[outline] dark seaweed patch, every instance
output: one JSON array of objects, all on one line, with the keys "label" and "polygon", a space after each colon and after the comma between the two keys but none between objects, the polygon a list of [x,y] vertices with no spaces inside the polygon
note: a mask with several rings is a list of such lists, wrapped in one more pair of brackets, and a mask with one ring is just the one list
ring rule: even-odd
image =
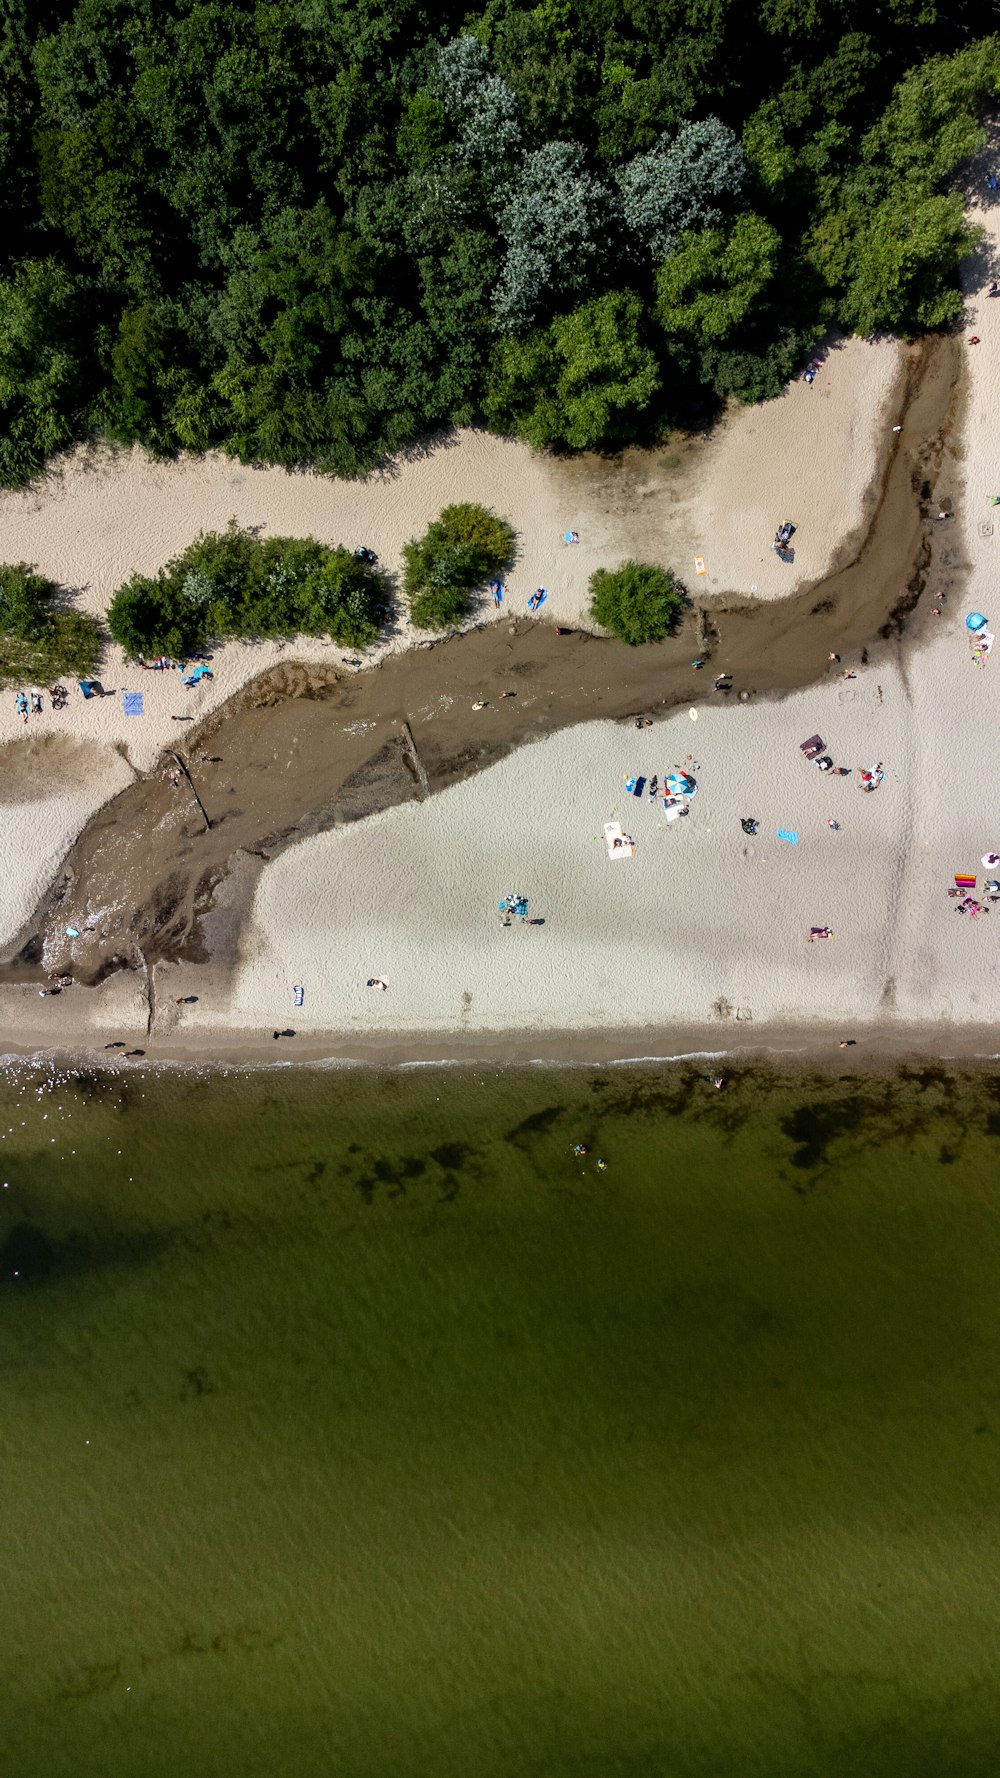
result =
[{"label": "dark seaweed patch", "polygon": [[23,1223],[15,1226],[0,1245],[0,1279],[26,1284],[42,1283],[50,1276],[55,1262],[55,1248],[42,1230],[31,1224]]},{"label": "dark seaweed patch", "polygon": [[544,1134],[564,1115],[565,1106],[551,1106],[530,1115],[506,1133],[506,1140],[518,1144],[531,1137]]},{"label": "dark seaweed patch", "polygon": [[452,1172],[461,1170],[466,1163],[473,1150],[468,1145],[459,1143],[441,1145],[430,1152],[430,1158],[445,1171]]},{"label": "dark seaweed patch", "polygon": [[867,1116],[867,1106],[861,1097],[837,1099],[828,1103],[802,1105],[782,1120],[781,1130],[796,1146],[790,1157],[791,1164],[801,1170],[810,1170],[827,1163],[827,1151],[831,1142],[856,1130]]}]

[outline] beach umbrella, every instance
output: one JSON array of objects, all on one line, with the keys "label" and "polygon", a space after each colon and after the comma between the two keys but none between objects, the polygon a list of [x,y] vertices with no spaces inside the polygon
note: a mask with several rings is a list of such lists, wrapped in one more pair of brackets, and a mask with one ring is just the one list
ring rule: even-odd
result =
[{"label": "beach umbrella", "polygon": [[697,782],[692,776],[680,771],[673,771],[664,779],[664,793],[671,796],[693,796],[697,791]]},{"label": "beach umbrella", "polygon": [[971,631],[975,633],[986,627],[987,621],[986,617],[977,612],[973,612],[966,616],[966,627]]}]

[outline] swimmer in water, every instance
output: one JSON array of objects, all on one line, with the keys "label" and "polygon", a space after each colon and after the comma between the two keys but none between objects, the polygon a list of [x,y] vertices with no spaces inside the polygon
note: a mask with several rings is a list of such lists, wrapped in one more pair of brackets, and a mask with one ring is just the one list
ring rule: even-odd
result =
[{"label": "swimmer in water", "polygon": [[607,1165],[606,1161],[602,1158],[598,1158],[596,1164],[598,1170],[605,1170]]},{"label": "swimmer in water", "polygon": [[574,1146],[574,1155],[581,1157],[586,1156],[589,1152],[587,1145],[579,1143]]},{"label": "swimmer in water", "polygon": [[714,1085],[716,1089],[721,1089],[724,1084],[724,1077],[721,1075],[715,1076]]}]

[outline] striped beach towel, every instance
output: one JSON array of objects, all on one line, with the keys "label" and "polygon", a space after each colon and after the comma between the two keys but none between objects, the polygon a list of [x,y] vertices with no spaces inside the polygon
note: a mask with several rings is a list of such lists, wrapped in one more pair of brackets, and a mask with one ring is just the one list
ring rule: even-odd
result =
[{"label": "striped beach towel", "polygon": [[977,880],[975,876],[955,874],[954,881],[957,888],[971,890],[975,889]]}]

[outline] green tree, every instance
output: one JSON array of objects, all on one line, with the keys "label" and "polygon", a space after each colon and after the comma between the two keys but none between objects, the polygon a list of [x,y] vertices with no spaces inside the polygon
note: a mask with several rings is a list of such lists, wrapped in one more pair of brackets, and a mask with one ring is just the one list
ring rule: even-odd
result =
[{"label": "green tree", "polygon": [[966,224],[961,197],[940,195],[907,201],[902,194],[881,204],[863,222],[859,216],[850,235],[814,241],[818,265],[847,284],[837,304],[838,317],[848,329],[864,336],[884,329],[909,334],[945,324],[960,314],[963,300],[956,282],[957,266],[973,249],[982,232]]},{"label": "green tree", "polygon": [[645,411],[659,390],[660,382],[655,356],[641,338],[642,304],[634,292],[617,292],[585,304],[522,341],[504,340],[494,349],[484,406],[489,422],[497,431],[510,427],[538,449],[556,444],[578,449],[595,448],[635,434],[638,415]]},{"label": "green tree", "polygon": [[387,599],[386,580],[377,570],[342,547],[331,549],[312,539],[276,537],[260,539],[232,524],[223,532],[202,535],[154,577],[135,575],[115,593],[106,619],[112,636],[131,657],[151,653],[182,657],[225,637],[282,637],[300,634],[327,635],[341,646],[364,647],[376,638]]},{"label": "green tree", "polygon": [[504,574],[514,555],[514,533],[511,526],[489,510],[472,502],[446,507],[421,538],[404,544],[404,586],[414,624],[427,628],[442,628],[460,620],[467,612],[470,593],[490,577]]},{"label": "green tree", "polygon": [[674,628],[685,605],[685,595],[672,574],[662,568],[629,560],[615,570],[599,569],[592,574],[589,584],[591,596],[590,611],[594,620],[622,641],[634,645],[660,640]]},{"label": "green tree", "polygon": [[700,346],[727,338],[744,323],[774,276],[781,242],[777,231],[761,217],[749,212],[738,218],[728,232],[714,229],[687,233],[656,274],[657,314],[666,334],[686,336]]},{"label": "green tree", "polygon": [[0,280],[0,484],[11,486],[31,478],[51,455],[69,443],[80,424],[85,384],[83,367],[78,356],[80,292],[77,283],[63,265],[52,259],[25,261],[14,269],[12,276]]},{"label": "green tree", "polygon": [[424,90],[418,90],[407,99],[397,135],[397,148],[404,163],[415,168],[426,167],[437,158],[445,142],[447,113],[441,100]]},{"label": "green tree", "polygon": [[901,180],[909,190],[934,191],[958,164],[973,154],[986,139],[981,120],[984,107],[995,98],[1000,80],[1000,38],[993,36],[980,40],[953,56],[935,56],[912,67],[897,87],[884,114],[862,143],[862,160],[879,165],[886,184],[895,188]]}]

